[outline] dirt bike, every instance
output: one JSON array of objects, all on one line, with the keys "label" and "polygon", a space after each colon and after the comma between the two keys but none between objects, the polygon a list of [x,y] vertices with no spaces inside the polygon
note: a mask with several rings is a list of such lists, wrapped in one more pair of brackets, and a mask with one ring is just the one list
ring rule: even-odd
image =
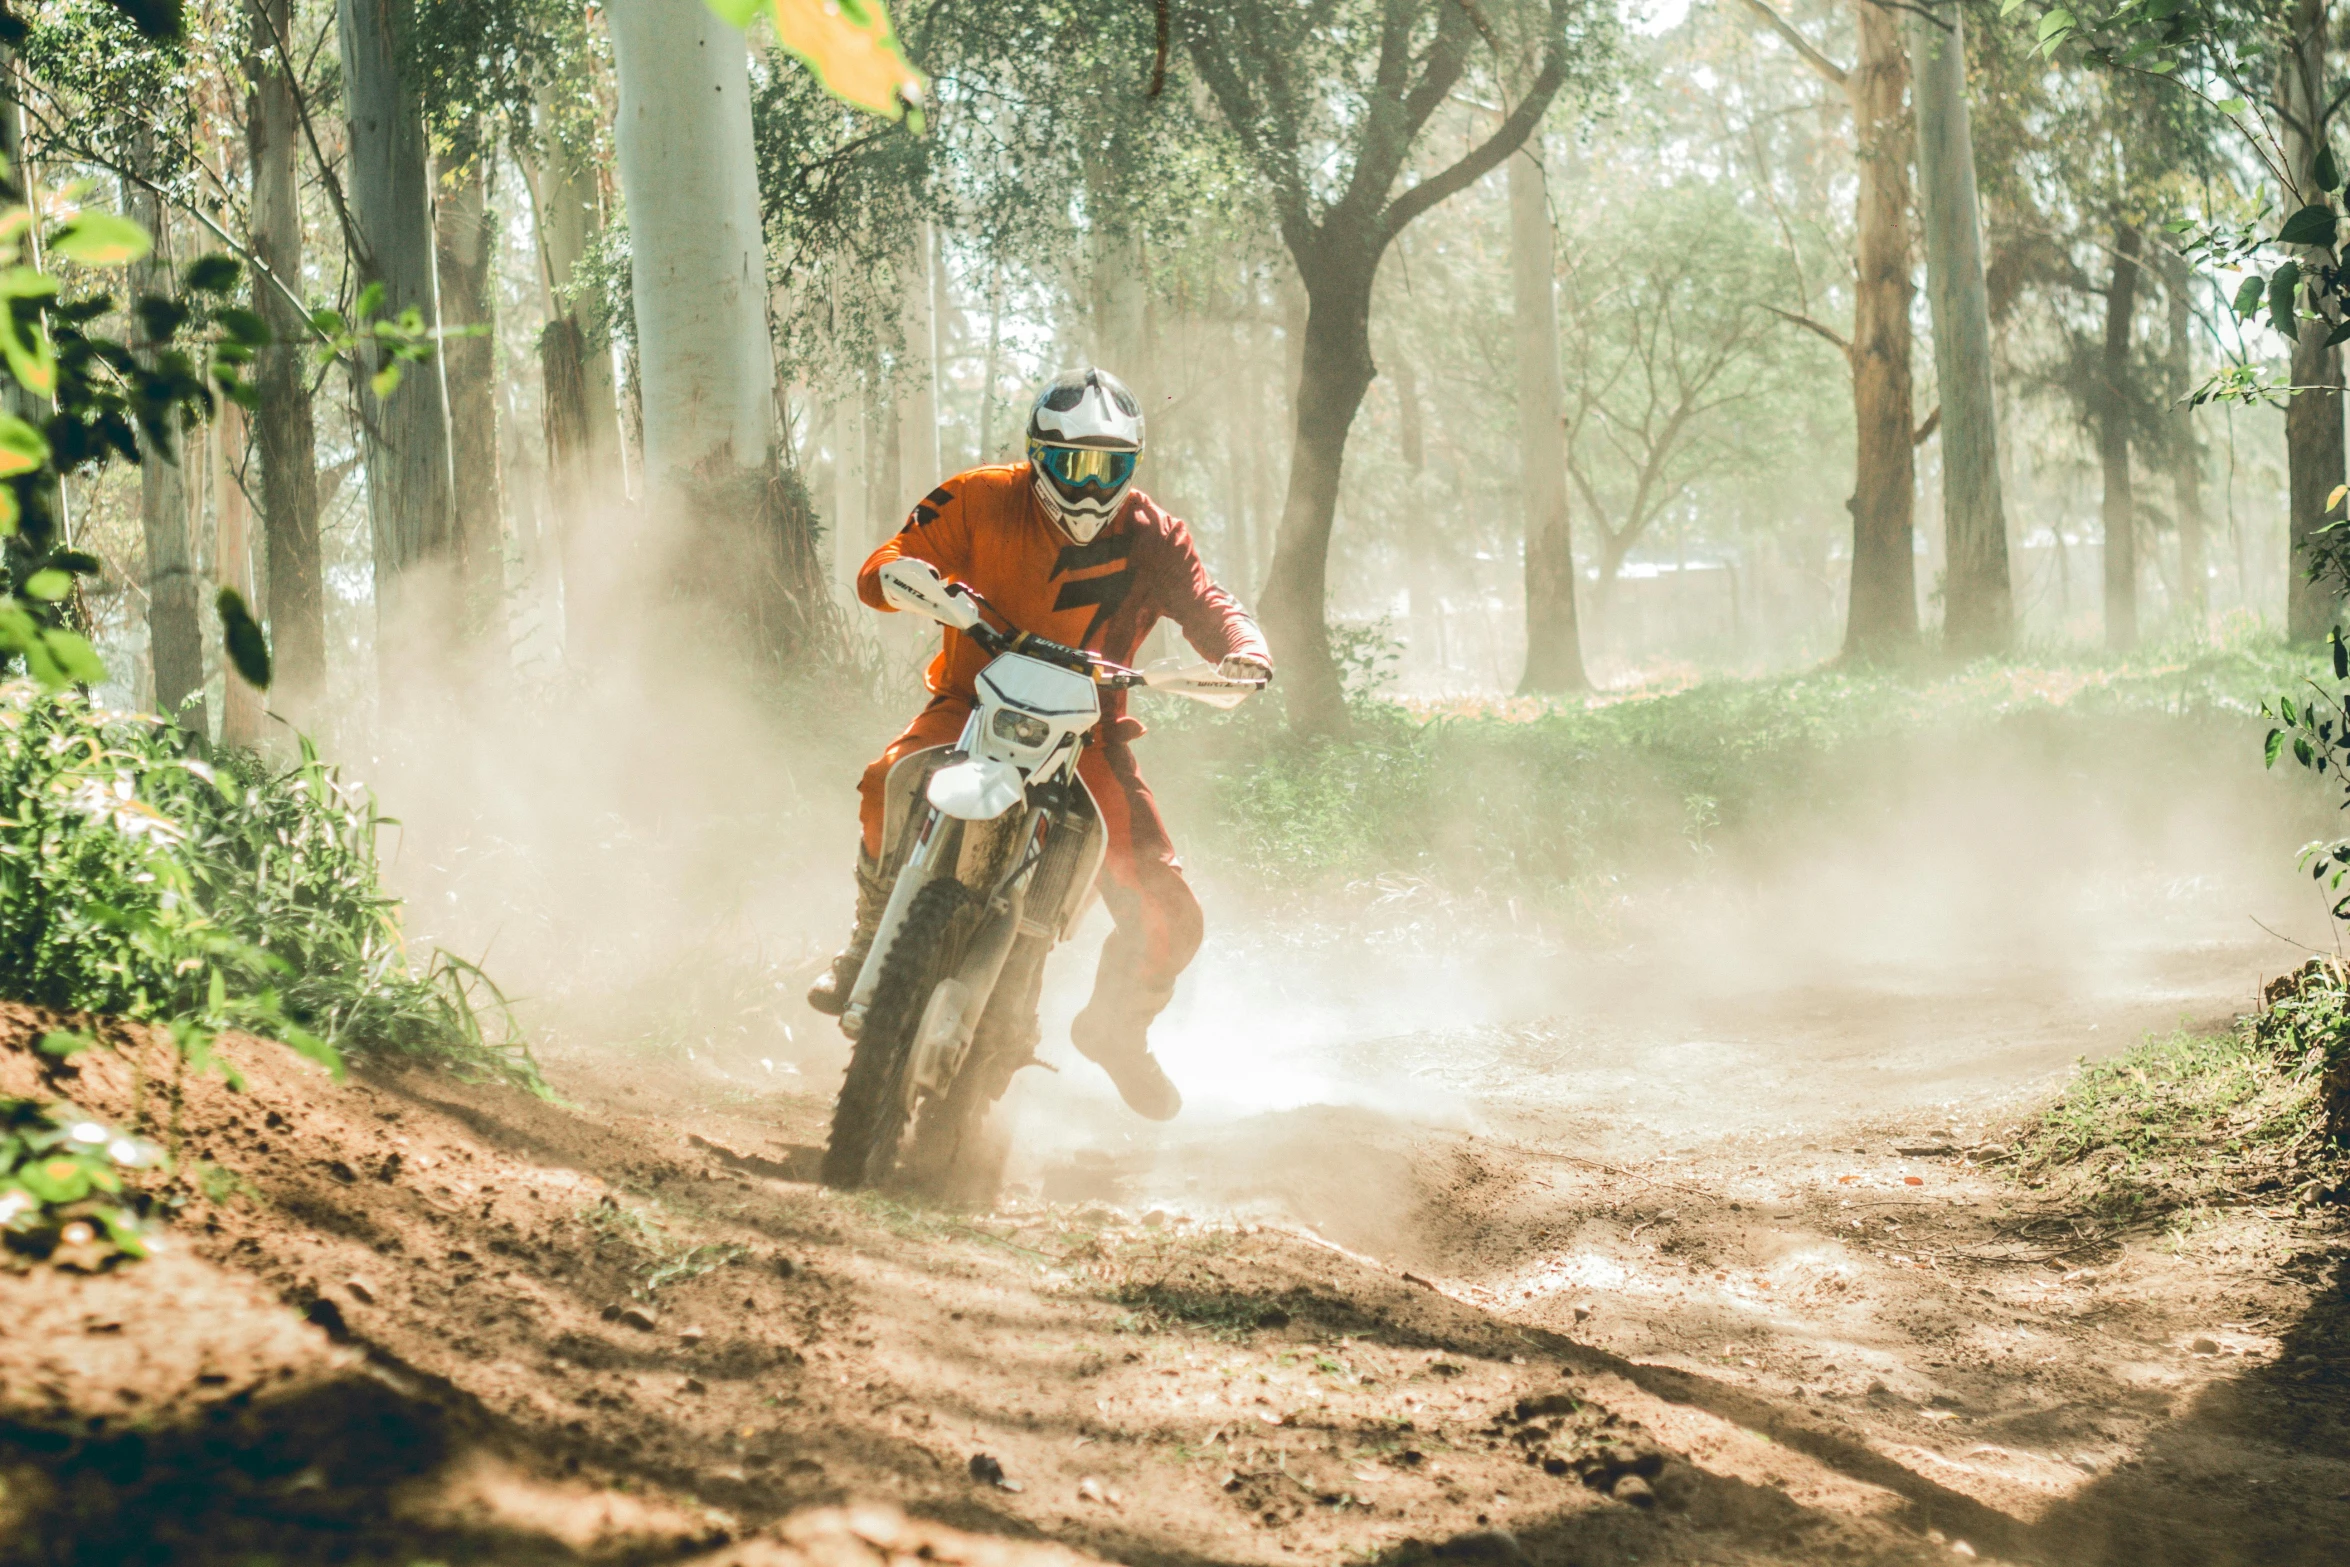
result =
[{"label": "dirt bike", "polygon": [[881,569],[883,595],[897,608],[925,615],[968,636],[993,657],[976,679],[976,704],[956,747],[909,754],[894,766],[887,782],[883,842],[890,847],[891,892],[840,1022],[855,1046],[833,1117],[821,1178],[835,1188],[870,1187],[892,1179],[908,1125],[907,1184],[933,1197],[962,1202],[992,1201],[1009,1147],[990,1113],[1041,1040],[1035,1013],[1047,954],[1072,932],[1089,901],[1105,848],[1100,816],[1076,766],[1100,718],[1100,691],[1148,687],[1231,708],[1264,683],[1225,677],[1212,665],[1136,670],[1019,630],[997,630],[982,597],[919,562],[899,560]]}]

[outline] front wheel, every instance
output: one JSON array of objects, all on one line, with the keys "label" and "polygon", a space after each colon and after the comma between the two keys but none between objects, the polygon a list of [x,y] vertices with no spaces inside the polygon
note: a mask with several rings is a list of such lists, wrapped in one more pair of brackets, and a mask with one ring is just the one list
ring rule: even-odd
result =
[{"label": "front wheel", "polygon": [[1030,1061],[1039,1039],[1037,1009],[1049,939],[1023,936],[1015,945],[980,1021],[963,1064],[946,1093],[924,1102],[906,1161],[911,1186],[932,1199],[963,1207],[988,1208],[996,1201],[1010,1149],[1010,1133],[997,1106],[1018,1069]]},{"label": "front wheel", "polygon": [[824,1184],[842,1190],[879,1185],[892,1174],[908,1118],[906,1083],[916,1033],[934,987],[952,971],[951,936],[967,895],[962,885],[950,877],[927,883],[917,894],[884,959],[836,1106],[821,1175]]}]

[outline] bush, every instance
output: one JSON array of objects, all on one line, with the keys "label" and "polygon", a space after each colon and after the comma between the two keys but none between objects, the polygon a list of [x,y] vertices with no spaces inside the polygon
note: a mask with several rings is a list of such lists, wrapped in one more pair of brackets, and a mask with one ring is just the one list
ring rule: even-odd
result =
[{"label": "bush", "polygon": [[2342,962],[2324,957],[2268,985],[2263,1010],[2224,1034],[2151,1039],[2111,1061],[2083,1065],[2061,1097],[2037,1119],[2017,1148],[2019,1170],[2113,1222],[2151,1219],[2184,1207],[2222,1205],[2295,1188],[2305,1198],[2335,1185],[2350,1164],[2342,1144],[2350,1132],[2350,998]]},{"label": "bush", "polygon": [[533,1059],[508,1029],[486,1037],[477,992],[502,1019],[503,1004],[473,968],[440,954],[418,972],[401,945],[394,901],[382,891],[373,847],[378,820],[369,801],[346,792],[306,745],[299,764],[274,773],[249,753],[230,753],[212,764],[179,753],[180,733],[159,719],[105,712],[78,695],[19,682],[0,685],[0,995],[52,1008],[121,1014],[172,1028],[199,1059],[222,1027],[276,1034],[319,1055],[389,1053],[424,1057],[543,1090]]}]

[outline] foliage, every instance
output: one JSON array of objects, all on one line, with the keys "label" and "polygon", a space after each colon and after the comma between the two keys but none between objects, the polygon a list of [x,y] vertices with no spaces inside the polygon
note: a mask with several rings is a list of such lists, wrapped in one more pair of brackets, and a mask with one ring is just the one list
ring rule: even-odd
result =
[{"label": "foliage", "polygon": [[160,1163],[160,1149],[91,1118],[70,1104],[0,1099],[0,1242],[12,1260],[40,1258],[94,1270],[117,1257],[144,1258],[152,1239],[137,1199],[125,1193],[122,1176]]},{"label": "foliage", "polygon": [[381,889],[374,847],[378,819],[370,802],[349,795],[306,746],[299,763],[276,773],[245,752],[207,763],[180,755],[175,731],[158,718],[105,713],[80,696],[18,683],[0,687],[0,994],[54,1008],[120,1013],[171,1029],[196,1067],[212,1064],[212,1040],[231,1027],[278,1038],[326,1062],[343,1053],[413,1056],[543,1089],[528,1051],[510,1035],[487,1037],[477,994],[500,1016],[503,1004],[475,969],[443,954],[418,973],[402,950],[394,901]]},{"label": "foliage", "polygon": [[[2282,694],[2262,703],[2261,714],[2273,721],[2264,739],[2264,764],[2272,768],[2288,752],[2299,765],[2322,777],[2330,772],[2344,796],[2344,808],[2350,809],[2350,651],[2338,627],[2330,634],[2330,655],[2334,683],[2331,688],[2313,679],[2305,682],[2316,698],[2298,701]],[[2299,859],[2312,878],[2338,893],[2350,876],[2350,837],[2305,844]],[[2350,920],[2350,893],[2336,899],[2332,911],[2337,920]]]},{"label": "foliage", "polygon": [[2350,1167],[2350,972],[2338,958],[2316,958],[2265,987],[2262,1009],[2223,1034],[2150,1039],[2117,1059],[2083,1066],[2058,1101],[2038,1117],[2018,1147],[2018,1170],[2118,1223],[2153,1218],[2183,1207],[2224,1203],[2292,1189],[2304,1199],[2338,1184]]},{"label": "foliage", "polygon": [[1200,848],[1273,885],[1304,888],[1397,875],[1420,877],[1457,894],[1515,897],[1579,912],[1603,904],[1627,875],[1695,873],[1707,844],[1734,841],[1766,854],[1780,835],[1814,832],[1821,823],[1869,818],[1885,791],[1954,754],[1976,753],[1993,739],[2075,755],[2112,754],[2135,739],[2196,727],[2248,738],[2261,693],[2308,665],[2299,655],[2263,644],[2222,650],[2151,650],[2121,669],[1986,662],[1935,680],[1838,669],[1763,680],[1714,679],[1681,691],[1587,706],[1514,703],[1419,719],[1392,702],[1357,702],[1354,734],[1344,741],[1296,742],[1259,713],[1195,721],[1182,749],[1166,748],[1152,763],[1166,793],[1208,798],[1220,826],[1192,833]]}]

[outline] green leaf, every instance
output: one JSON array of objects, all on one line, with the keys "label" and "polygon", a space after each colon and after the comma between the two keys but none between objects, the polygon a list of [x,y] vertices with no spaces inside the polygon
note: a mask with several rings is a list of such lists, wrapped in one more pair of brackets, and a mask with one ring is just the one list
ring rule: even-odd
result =
[{"label": "green leaf", "polygon": [[2293,741],[2293,750],[2297,761],[2306,768],[2314,765],[2314,753],[2307,738],[2296,736]]},{"label": "green leaf", "polygon": [[361,291],[355,303],[354,318],[364,321],[376,314],[381,307],[385,290],[382,282],[369,282]]},{"label": "green leaf", "polygon": [[2350,679],[2350,646],[2346,648],[2340,628],[2336,627],[2330,632],[2330,644],[2334,671],[2337,679]]},{"label": "green leaf", "polygon": [[196,258],[183,269],[182,276],[185,287],[192,291],[215,294],[227,294],[237,289],[243,278],[243,265],[235,258],[221,253],[212,253]]},{"label": "green leaf", "polygon": [[40,431],[28,422],[12,414],[0,413],[0,480],[38,470],[49,458],[48,443]]},{"label": "green leaf", "polygon": [[379,400],[387,398],[399,385],[402,373],[400,365],[395,362],[386,365],[371,377],[370,384],[375,397]]},{"label": "green leaf", "polygon": [[0,355],[4,355],[10,372],[22,385],[39,396],[48,397],[56,393],[56,363],[54,347],[45,327],[36,322],[27,330],[20,328],[11,311],[0,310]]},{"label": "green leaf", "polygon": [[764,7],[764,0],[707,0],[709,10],[736,28],[747,28],[753,19]]},{"label": "green leaf", "polygon": [[2023,0],[2002,0],[2000,16],[2003,20],[2009,17],[2023,4]]},{"label": "green leaf", "polygon": [[2233,117],[2245,113],[2248,107],[2247,101],[2239,96],[2217,101],[2214,106],[2221,114]]},{"label": "green leaf", "polygon": [[33,572],[25,581],[22,590],[25,596],[45,602],[55,602],[62,599],[71,591],[73,580],[70,574],[53,568]]},{"label": "green leaf", "polygon": [[54,297],[58,291],[57,281],[49,275],[29,266],[17,265],[0,271],[0,298],[39,298]]},{"label": "green leaf", "polygon": [[2275,330],[2289,339],[2297,337],[2297,318],[2295,297],[2300,279],[2299,263],[2287,261],[2270,277],[2268,298],[2270,321]]},{"label": "green leaf", "polygon": [[222,624],[224,645],[228,658],[247,683],[265,691],[273,679],[271,656],[262,628],[234,588],[222,587],[217,595],[216,606]]},{"label": "green leaf", "polygon": [[2329,193],[2341,190],[2344,180],[2334,151],[2330,143],[2322,147],[2315,162],[2313,171],[2319,188]]},{"label": "green leaf", "polygon": [[2044,41],[2057,32],[2072,30],[2076,25],[2076,19],[2070,11],[2057,7],[2044,14],[2037,27],[2037,36]]},{"label": "green leaf", "polygon": [[213,310],[213,317],[235,344],[249,348],[265,347],[272,339],[264,319],[256,312],[240,306],[224,305]]},{"label": "green leaf", "polygon": [[2330,347],[2350,340],[2350,318],[2335,326],[2327,335],[2324,346]]},{"label": "green leaf", "polygon": [[2312,204],[2297,211],[2288,218],[2279,232],[2278,239],[2281,243],[2329,248],[2334,243],[2340,218],[2330,207],[2323,204]]},{"label": "green leaf", "polygon": [[38,1044],[38,1049],[44,1054],[59,1058],[68,1058],[95,1045],[95,1041],[86,1034],[54,1030],[45,1034]]},{"label": "green leaf", "polygon": [[320,335],[330,338],[339,338],[348,334],[348,324],[341,312],[331,307],[321,307],[310,315],[310,324]]},{"label": "green leaf", "polygon": [[2243,279],[2233,301],[2234,311],[2239,318],[2250,318],[2259,311],[2266,288],[2265,279],[2256,274]]},{"label": "green leaf", "polygon": [[149,255],[153,242],[145,229],[127,218],[101,211],[84,211],[68,222],[51,241],[51,250],[83,265],[109,267],[126,265]]},{"label": "green leaf", "polygon": [[87,641],[78,634],[60,629],[48,629],[42,633],[40,642],[47,661],[62,681],[88,685],[100,684],[106,677],[105,667]]}]

